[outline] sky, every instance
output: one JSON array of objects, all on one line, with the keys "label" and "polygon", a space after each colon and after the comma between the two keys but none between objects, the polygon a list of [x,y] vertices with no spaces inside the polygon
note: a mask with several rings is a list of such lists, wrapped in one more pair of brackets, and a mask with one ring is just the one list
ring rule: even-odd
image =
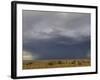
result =
[{"label": "sky", "polygon": [[81,13],[63,12],[41,11],[27,10],[23,10],[22,15],[22,27],[23,45],[23,60],[42,60],[59,59],[77,59],[86,58],[90,57],[90,43],[91,45],[90,36],[90,28],[91,24],[90,19],[91,21],[90,16],[92,16],[88,13]]}]

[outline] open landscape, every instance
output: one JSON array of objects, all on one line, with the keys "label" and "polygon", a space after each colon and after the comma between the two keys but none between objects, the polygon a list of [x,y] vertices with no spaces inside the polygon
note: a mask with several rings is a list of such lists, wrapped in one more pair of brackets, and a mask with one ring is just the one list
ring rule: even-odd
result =
[{"label": "open landscape", "polygon": [[62,12],[52,11],[43,11],[27,10],[23,10],[22,15],[23,13],[22,19],[23,17],[23,23],[22,21],[23,28],[22,33],[23,39],[22,37],[23,42],[22,53],[22,68],[26,70],[29,69],[38,69],[49,68],[74,67],[78,67],[91,66],[91,27],[91,14],[89,13],[82,13],[70,12],[66,12],[60,11]]},{"label": "open landscape", "polygon": [[91,65],[90,59],[73,59],[67,60],[63,60],[59,59],[61,60],[35,60],[31,61],[33,60],[27,61],[24,60],[23,63],[23,69],[33,69],[46,68],[54,68],[67,67],[76,67],[89,66]]}]

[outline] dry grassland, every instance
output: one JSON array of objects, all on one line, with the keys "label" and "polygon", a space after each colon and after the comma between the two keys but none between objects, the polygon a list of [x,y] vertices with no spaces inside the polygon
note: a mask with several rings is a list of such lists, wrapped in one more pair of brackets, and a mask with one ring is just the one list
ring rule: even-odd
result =
[{"label": "dry grassland", "polygon": [[23,69],[37,69],[41,68],[39,69],[44,68],[54,68],[67,67],[76,67],[89,66],[91,65],[90,59],[76,59],[66,60],[62,60],[58,59],[60,60],[39,60],[27,61],[23,61]]}]

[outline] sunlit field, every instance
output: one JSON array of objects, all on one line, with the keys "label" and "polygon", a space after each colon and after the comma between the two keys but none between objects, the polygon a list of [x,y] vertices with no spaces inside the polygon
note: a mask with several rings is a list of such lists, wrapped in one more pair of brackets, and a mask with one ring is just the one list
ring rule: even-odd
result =
[{"label": "sunlit field", "polygon": [[67,67],[76,67],[89,66],[91,65],[90,62],[91,64],[90,59],[73,59],[67,60],[63,60],[59,59],[61,60],[36,60],[30,61],[32,60],[28,61],[25,61],[24,59],[23,64],[23,69],[33,69],[46,68],[54,68]]}]

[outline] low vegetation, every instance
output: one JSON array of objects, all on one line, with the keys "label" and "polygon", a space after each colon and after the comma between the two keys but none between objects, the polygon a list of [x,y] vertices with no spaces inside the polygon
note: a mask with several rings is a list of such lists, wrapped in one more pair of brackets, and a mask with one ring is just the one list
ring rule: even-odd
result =
[{"label": "low vegetation", "polygon": [[46,68],[54,68],[67,67],[76,67],[89,66],[91,65],[90,62],[91,64],[90,59],[72,59],[70,60],[39,60],[27,61],[23,61],[23,69],[33,69]]}]

